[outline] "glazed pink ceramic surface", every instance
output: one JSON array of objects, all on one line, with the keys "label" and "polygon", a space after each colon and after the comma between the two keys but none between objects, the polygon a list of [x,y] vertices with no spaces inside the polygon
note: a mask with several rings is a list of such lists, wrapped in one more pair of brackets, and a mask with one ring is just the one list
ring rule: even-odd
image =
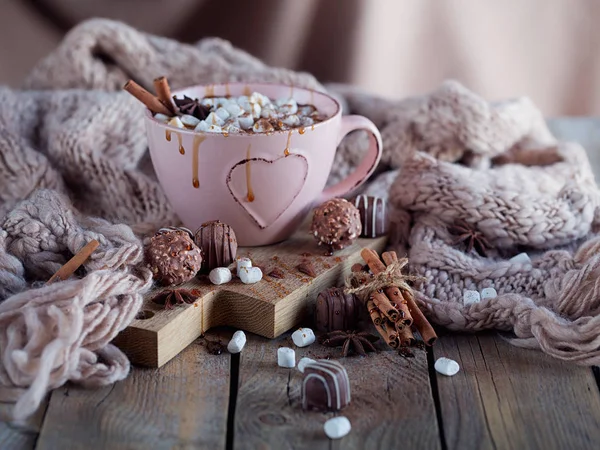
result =
[{"label": "glazed pink ceramic surface", "polygon": [[[303,128],[266,134],[201,133],[172,127],[153,119],[151,113],[147,111],[146,124],[150,153],[158,179],[173,208],[185,226],[195,231],[205,221],[218,219],[232,226],[241,246],[257,246],[270,244],[286,239],[294,232],[309,213],[312,207],[330,198],[342,196],[362,184],[372,173],[381,157],[381,137],[374,123],[361,116],[342,116],[339,104],[329,96],[315,91],[280,85],[266,84],[232,84],[223,85],[197,86],[174,92],[177,97],[184,95],[194,98],[202,98],[206,96],[248,95],[255,91],[273,98],[292,97],[300,104],[314,104],[321,113],[331,118],[323,122]],[[337,146],[346,134],[357,129],[367,130],[370,135],[370,145],[367,155],[353,173],[339,183],[324,190],[333,162]]]}]

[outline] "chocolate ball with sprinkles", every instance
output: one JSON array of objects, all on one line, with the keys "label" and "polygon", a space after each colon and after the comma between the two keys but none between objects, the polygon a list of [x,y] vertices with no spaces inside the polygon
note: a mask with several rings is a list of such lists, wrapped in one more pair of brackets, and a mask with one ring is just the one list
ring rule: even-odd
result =
[{"label": "chocolate ball with sprinkles", "polygon": [[380,197],[363,195],[359,195],[354,199],[354,204],[359,211],[362,227],[361,237],[374,238],[384,235],[388,232],[388,220],[385,200]]},{"label": "chocolate ball with sprinkles", "polygon": [[342,249],[352,244],[357,237],[361,234],[362,229],[359,211],[353,204],[346,200],[341,198],[334,198],[324,203],[315,209],[312,222],[311,232],[320,245],[327,246],[329,256],[336,250]]},{"label": "chocolate ball with sprinkles", "polygon": [[181,284],[192,279],[201,268],[202,258],[202,254],[200,249],[193,241],[191,231],[184,228],[170,227],[168,228],[162,228],[151,238],[149,243],[145,249],[145,262],[147,266],[151,271],[154,279],[161,284],[167,286],[171,286]]}]

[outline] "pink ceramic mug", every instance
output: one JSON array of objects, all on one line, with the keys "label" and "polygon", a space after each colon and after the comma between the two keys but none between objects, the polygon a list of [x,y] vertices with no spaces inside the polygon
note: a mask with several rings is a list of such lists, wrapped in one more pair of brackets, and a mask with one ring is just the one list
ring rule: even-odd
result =
[{"label": "pink ceramic mug", "polygon": [[[146,114],[146,124],[150,154],[159,181],[174,210],[186,227],[194,230],[206,221],[218,219],[230,225],[235,231],[239,244],[243,246],[259,246],[281,241],[289,237],[303,221],[313,206],[334,197],[342,196],[362,184],[372,173],[380,160],[382,149],[381,137],[373,122],[361,116],[342,116],[340,104],[330,96],[316,91],[281,85],[232,83],[222,85],[196,86],[174,92],[177,97],[238,96],[258,92],[272,98],[292,97],[300,104],[312,104],[329,119],[312,126],[266,134],[205,133],[175,128],[154,119],[148,110]],[[371,133],[368,153],[353,173],[339,183],[324,190],[333,162],[337,146],[345,135],[356,129],[363,129]]]}]

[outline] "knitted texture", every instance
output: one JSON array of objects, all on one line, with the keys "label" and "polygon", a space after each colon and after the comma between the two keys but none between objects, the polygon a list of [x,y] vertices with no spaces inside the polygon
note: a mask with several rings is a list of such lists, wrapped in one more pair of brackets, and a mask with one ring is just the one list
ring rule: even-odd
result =
[{"label": "knitted texture", "polygon": [[[384,137],[385,157],[390,167],[397,167],[397,175],[390,188],[389,201],[393,225],[392,243],[401,256],[407,253],[412,273],[426,278],[416,298],[434,322],[455,330],[476,331],[486,329],[512,330],[518,338],[511,341],[516,345],[539,348],[556,357],[588,365],[600,363],[600,253],[600,238],[594,235],[599,216],[600,195],[584,149],[577,144],[558,142],[550,134],[538,110],[526,98],[491,105],[454,82],[446,82],[434,93],[408,102],[388,103],[378,117]],[[485,258],[457,244],[449,229],[459,219],[466,220],[473,230],[479,231],[492,246]],[[462,302],[464,290],[480,290],[494,286],[499,297],[464,306]],[[349,96],[350,109],[359,112],[373,112],[371,103],[383,105],[383,101]],[[533,263],[510,262],[510,257],[527,251]],[[384,191],[389,180],[383,179],[370,189]]]}]

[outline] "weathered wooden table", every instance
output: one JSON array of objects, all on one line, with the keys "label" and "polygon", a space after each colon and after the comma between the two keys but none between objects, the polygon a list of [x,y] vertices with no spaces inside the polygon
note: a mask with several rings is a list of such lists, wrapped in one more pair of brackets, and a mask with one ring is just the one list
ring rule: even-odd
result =
[{"label": "weathered wooden table", "polygon": [[[217,329],[199,339],[161,369],[134,369],[129,378],[112,386],[93,391],[69,385],[54,391],[36,415],[23,428],[0,422],[0,449],[169,449],[173,448],[242,449],[430,449],[600,449],[600,372],[557,361],[539,352],[514,348],[495,334],[463,335],[440,332],[440,340],[431,350],[414,350],[415,358],[405,358],[380,346],[383,351],[364,358],[355,357],[341,358],[350,375],[353,401],[343,412],[352,422],[352,432],[341,441],[328,441],[321,428],[326,419],[335,415],[302,411],[299,399],[301,375],[296,369],[283,369],[276,366],[276,351],[279,346],[292,344],[288,333],[273,341],[251,335],[241,355],[211,355],[207,350],[207,341],[228,340],[233,330]],[[553,121],[552,126],[564,138],[582,141],[588,149],[595,166],[600,168],[600,123],[589,118]],[[462,370],[454,377],[440,376],[431,367],[438,356],[446,356],[459,362]],[[314,346],[297,350],[297,357],[340,357],[340,350]]]}]

